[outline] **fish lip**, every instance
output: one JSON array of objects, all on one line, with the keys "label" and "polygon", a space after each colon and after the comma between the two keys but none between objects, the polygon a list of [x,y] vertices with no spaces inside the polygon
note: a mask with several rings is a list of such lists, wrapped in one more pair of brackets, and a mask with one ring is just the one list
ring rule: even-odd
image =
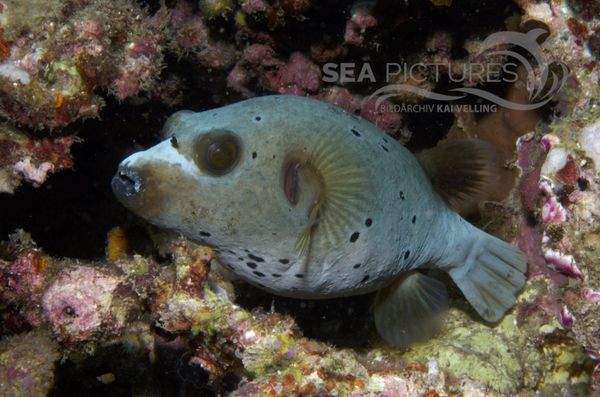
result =
[{"label": "fish lip", "polygon": [[129,198],[141,192],[142,190],[142,184],[140,175],[134,170],[125,166],[120,166],[114,177],[112,178],[111,185],[113,192],[117,198],[121,200]]}]

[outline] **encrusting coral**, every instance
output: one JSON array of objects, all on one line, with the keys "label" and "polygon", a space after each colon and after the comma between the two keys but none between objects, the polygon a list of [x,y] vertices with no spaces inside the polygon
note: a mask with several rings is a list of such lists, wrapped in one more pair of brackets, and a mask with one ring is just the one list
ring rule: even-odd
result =
[{"label": "encrusting coral", "polygon": [[[3,256],[11,259],[1,261],[2,303],[8,307],[7,316],[13,324],[49,327],[67,357],[86,350],[90,354],[112,345],[121,344],[146,354],[148,360],[158,359],[156,349],[169,350],[163,339],[167,334],[177,338],[179,347],[188,352],[184,366],[200,368],[210,375],[209,384],[218,389],[228,373],[235,373],[242,382],[232,395],[248,396],[277,395],[311,395],[334,394],[358,396],[420,396],[426,390],[460,390],[466,381],[473,390],[491,390],[490,395],[503,395],[570,382],[580,389],[589,379],[585,367],[590,365],[586,354],[551,315],[541,323],[527,318],[521,320],[517,318],[522,310],[527,310],[542,289],[547,288],[542,280],[533,283],[519,301],[516,313],[508,316],[495,328],[476,323],[465,313],[457,309],[451,311],[450,320],[437,338],[416,346],[404,354],[379,343],[367,350],[340,349],[304,338],[291,317],[273,312],[249,312],[236,305],[231,284],[214,271],[208,272],[215,254],[209,249],[179,240],[173,243],[174,260],[170,266],[162,266],[151,259],[136,255],[122,255],[117,260],[100,263],[83,263],[46,257],[22,231],[4,249]],[[43,375],[51,378],[53,367],[48,367]]]}]

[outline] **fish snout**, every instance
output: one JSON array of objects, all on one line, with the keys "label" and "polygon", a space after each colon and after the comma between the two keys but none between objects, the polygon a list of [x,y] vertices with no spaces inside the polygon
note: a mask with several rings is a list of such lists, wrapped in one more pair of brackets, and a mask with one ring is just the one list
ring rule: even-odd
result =
[{"label": "fish snout", "polygon": [[111,183],[113,192],[120,201],[128,200],[142,191],[143,187],[142,178],[136,170],[126,165],[120,165],[117,172],[113,178]]},{"label": "fish snout", "polygon": [[[115,197],[127,208],[143,218],[156,222],[163,218],[169,210],[167,204],[169,200],[173,199],[177,200],[180,194],[185,194],[189,197],[192,193],[183,193],[184,185],[181,181],[181,171],[180,167],[165,165],[165,162],[144,159],[142,162],[138,160],[140,155],[134,154],[120,164],[116,173],[112,179],[111,185]],[[172,212],[178,210],[171,208]]]}]

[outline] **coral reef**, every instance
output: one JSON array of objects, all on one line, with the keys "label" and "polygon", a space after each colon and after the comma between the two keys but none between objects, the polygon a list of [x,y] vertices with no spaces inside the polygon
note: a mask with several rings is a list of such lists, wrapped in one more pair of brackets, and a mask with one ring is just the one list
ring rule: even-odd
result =
[{"label": "coral reef", "polygon": [[72,136],[62,137],[52,137],[40,139],[35,139],[22,132],[8,124],[4,123],[0,125],[0,193],[13,193],[23,180],[31,183],[35,186],[39,186],[45,181],[49,174],[73,167],[73,161],[70,152],[71,145],[76,142],[76,138]]},{"label": "coral reef", "polygon": [[[208,272],[215,254],[209,249],[177,239],[173,244],[174,259],[170,266],[162,266],[147,257],[124,255],[112,262],[83,264],[47,258],[44,266],[31,267],[32,257],[45,258],[24,233],[14,236],[6,249],[15,259],[0,263],[4,281],[2,303],[11,307],[10,315],[21,317],[29,326],[47,324],[66,355],[77,355],[83,345],[89,354],[111,345],[122,344],[146,354],[149,360],[156,360],[160,351],[178,348],[188,352],[184,366],[200,369],[209,375],[209,384],[216,389],[225,387],[224,378],[234,372],[243,382],[231,395],[247,396],[278,395],[316,395],[331,394],[361,396],[401,395],[420,396],[426,390],[451,391],[463,390],[466,381],[472,390],[491,395],[508,395],[524,389],[533,390],[567,382],[579,391],[590,375],[584,370],[589,363],[588,355],[566,332],[554,316],[546,323],[526,326],[510,314],[495,328],[474,322],[464,311],[452,309],[448,322],[438,337],[415,347],[405,354],[387,347],[381,342],[367,351],[335,348],[303,337],[291,317],[271,312],[248,312],[234,303],[233,286],[216,272]],[[526,307],[537,298],[546,284],[540,279],[520,299],[519,307]],[[174,345],[163,340],[167,334],[179,341]],[[27,300],[24,296],[28,290],[34,291]],[[55,356],[46,354],[44,358],[49,360]],[[138,316],[146,310],[147,316]]]},{"label": "coral reef", "polygon": [[47,395],[53,386],[54,380],[54,369],[55,363],[60,357],[59,349],[57,343],[53,341],[48,332],[37,330],[6,338],[0,341],[0,383],[2,395],[9,397],[27,396],[36,397],[43,397]]},{"label": "coral reef", "polygon": [[15,0],[3,0],[1,4],[0,23],[3,30],[3,38],[11,50],[0,65],[0,110],[12,120],[39,129],[43,128],[54,129],[68,124],[78,119],[97,116],[104,101],[94,92],[100,89],[107,89],[121,100],[151,88],[162,67],[162,54],[159,30],[135,2],[122,0],[67,2],[57,1],[36,1],[25,3]]},{"label": "coral reef", "polygon": [[[446,325],[435,338],[401,351],[379,342],[373,330],[364,346],[354,340],[354,329],[342,329],[350,343],[333,345],[327,335],[333,320],[320,317],[322,339],[308,338],[296,312],[252,307],[240,292],[241,286],[219,270],[218,253],[183,240],[161,245],[160,251],[136,240],[129,217],[109,233],[106,258],[74,259],[46,254],[23,230],[10,235],[0,246],[0,395],[46,395],[67,371],[93,374],[91,383],[116,388],[128,383],[140,395],[158,394],[152,388],[164,379],[182,394],[252,396],[276,395],[411,396],[597,395],[600,391],[600,199],[600,18],[597,3],[583,0],[516,1],[503,3],[504,11],[496,4],[443,1],[414,2],[358,1],[353,4],[308,1],[214,0],[197,2],[182,0],[140,3],[132,0],[23,1],[0,0],[0,114],[0,193],[14,193],[23,181],[38,188],[56,171],[79,168],[77,162],[93,162],[113,174],[116,163],[105,164],[93,156],[73,159],[72,145],[84,145],[90,118],[100,117],[106,137],[132,113],[142,112],[157,127],[139,132],[133,124],[126,148],[104,137],[116,158],[158,135],[160,121],[177,108],[207,109],[253,96],[274,93],[310,96],[369,119],[411,149],[425,149],[444,139],[480,137],[496,147],[500,167],[494,189],[470,212],[479,226],[519,246],[528,257],[528,282],[514,309],[497,324],[482,324],[456,291]],[[431,100],[404,90],[378,105],[370,95],[387,83],[404,84],[417,89],[487,87],[479,75],[465,74],[467,64],[504,64],[507,56],[482,57],[483,36],[502,30],[529,32],[539,29],[536,39],[553,72],[564,73],[559,64],[567,66],[566,84],[545,108],[522,111],[501,107],[487,115],[458,110],[443,116],[413,113],[395,105],[425,105]],[[376,81],[351,78],[324,79],[324,64],[362,61],[436,65],[440,73],[452,72],[453,81],[434,81],[431,67],[419,69],[423,76],[400,75],[384,83],[375,69]],[[515,84],[490,88],[514,103],[526,104],[541,82],[528,80],[520,68]],[[52,188],[34,189],[40,203]],[[99,181],[91,195],[108,188],[108,181]],[[23,213],[23,227],[36,225]],[[366,319],[370,316],[362,311],[350,315]],[[458,27],[443,23],[456,17]]]}]

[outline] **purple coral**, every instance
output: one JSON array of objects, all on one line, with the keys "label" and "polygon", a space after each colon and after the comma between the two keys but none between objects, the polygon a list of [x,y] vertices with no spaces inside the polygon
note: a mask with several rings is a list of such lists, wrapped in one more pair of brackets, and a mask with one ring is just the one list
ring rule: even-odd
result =
[{"label": "purple coral", "polygon": [[543,255],[549,267],[559,272],[564,274],[569,277],[583,279],[583,275],[580,270],[577,266],[573,257],[574,256],[562,254],[558,251],[550,249],[546,249]]},{"label": "purple coral", "polygon": [[542,180],[539,184],[539,190],[546,198],[542,207],[542,212],[541,212],[543,224],[555,224],[567,221],[567,212],[563,205],[558,200],[554,191],[553,184],[547,180]]},{"label": "purple coral", "polygon": [[573,325],[575,318],[569,309],[566,305],[563,305],[559,314],[559,319],[560,323],[565,329],[570,330],[573,326]]},{"label": "purple coral", "polygon": [[587,287],[586,287],[582,289],[582,297],[586,300],[592,302],[596,302],[600,301],[600,291]]},{"label": "purple coral", "polygon": [[564,222],[567,220],[567,213],[565,209],[559,201],[554,197],[548,197],[545,201],[542,207],[542,219],[545,224],[554,224]]}]

